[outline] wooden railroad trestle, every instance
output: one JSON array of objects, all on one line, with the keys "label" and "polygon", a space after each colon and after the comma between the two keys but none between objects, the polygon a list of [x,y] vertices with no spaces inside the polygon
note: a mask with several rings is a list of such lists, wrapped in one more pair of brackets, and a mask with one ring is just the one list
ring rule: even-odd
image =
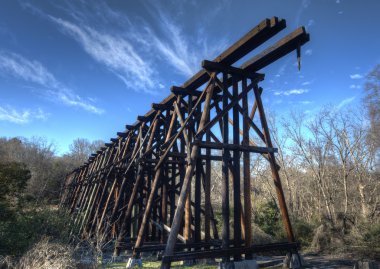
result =
[{"label": "wooden railroad trestle", "polygon": [[[252,253],[265,250],[282,249],[295,250],[297,246],[291,226],[275,158],[275,153],[268,128],[261,96],[263,90],[257,84],[265,78],[258,71],[294,50],[300,66],[300,47],[309,41],[309,35],[302,26],[244,63],[239,68],[231,66],[286,27],[285,20],[274,18],[264,20],[238,41],[212,61],[203,60],[202,69],[180,87],[172,86],[170,95],[160,103],[153,104],[151,109],[145,116],[138,116],[135,124],[126,126],[126,132],[117,132],[117,137],[90,157],[86,163],[68,175],[60,203],[71,211],[73,222],[73,231],[82,237],[95,238],[103,243],[113,240],[116,256],[124,248],[133,248],[133,257],[137,259],[142,251],[163,251],[162,268],[169,268],[172,260],[221,257],[225,261],[252,258]],[[251,183],[250,154],[260,154],[269,162],[283,222],[288,240],[287,244],[252,245],[251,208]],[[211,196],[211,184],[212,180],[222,180],[222,231],[219,233]],[[221,179],[215,177],[211,169],[216,162],[221,162]],[[233,219],[233,233],[230,232],[230,219]],[[253,100],[250,108],[248,100]],[[250,134],[255,133],[254,140]]]}]

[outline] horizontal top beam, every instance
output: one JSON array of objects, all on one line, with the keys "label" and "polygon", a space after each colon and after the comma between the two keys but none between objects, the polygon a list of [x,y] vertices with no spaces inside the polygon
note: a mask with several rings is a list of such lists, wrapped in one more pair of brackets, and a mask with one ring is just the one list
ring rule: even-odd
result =
[{"label": "horizontal top beam", "polygon": [[242,65],[242,69],[254,72],[259,70],[272,63],[291,52],[291,51],[295,50],[303,45],[310,40],[309,34],[306,32],[304,27],[301,27],[296,30],[283,38],[277,42],[272,46],[266,49],[262,52],[251,59]]},{"label": "horizontal top beam", "polygon": [[[286,27],[286,22],[284,19],[280,19],[276,17],[269,19],[265,19],[221,54],[214,59],[214,62],[219,62],[227,65],[231,65],[268,40]],[[206,71],[202,69],[192,77],[184,83],[181,87],[189,90],[193,90],[198,88],[202,85],[208,81],[209,77]],[[175,94],[171,94],[163,100],[160,104],[165,104],[168,102],[172,102],[174,98],[176,98]],[[144,116],[149,116],[156,111],[152,109]]]}]

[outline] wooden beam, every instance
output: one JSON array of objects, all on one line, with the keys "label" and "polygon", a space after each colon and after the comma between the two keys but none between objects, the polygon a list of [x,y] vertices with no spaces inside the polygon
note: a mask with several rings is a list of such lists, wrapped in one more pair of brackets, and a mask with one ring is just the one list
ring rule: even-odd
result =
[{"label": "wooden beam", "polygon": [[309,34],[306,31],[304,27],[301,27],[296,30],[290,34],[283,38],[272,46],[265,50],[242,65],[242,69],[254,72],[259,70],[265,67],[286,55],[292,51],[296,50],[299,47],[303,45],[310,40]]},{"label": "wooden beam", "polygon": [[240,77],[245,77],[253,79],[257,79],[259,76],[263,76],[261,74],[257,74],[253,72],[248,72],[240,68],[235,67],[226,65],[224,64],[211,61],[207,60],[203,60],[202,63],[202,67],[207,70],[213,72],[215,71],[220,72],[226,72],[233,75]]}]

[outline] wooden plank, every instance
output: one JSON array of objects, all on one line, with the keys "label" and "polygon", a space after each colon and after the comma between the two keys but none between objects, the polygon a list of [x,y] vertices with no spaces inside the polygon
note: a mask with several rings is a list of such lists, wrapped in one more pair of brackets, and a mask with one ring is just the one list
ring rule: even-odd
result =
[{"label": "wooden plank", "polygon": [[203,60],[202,63],[202,67],[207,70],[212,72],[216,71],[217,72],[226,72],[229,74],[234,75],[240,77],[245,77],[249,78],[254,79],[256,80],[260,75],[253,72],[248,72],[240,68],[235,67],[207,60]]},{"label": "wooden plank", "polygon": [[186,252],[179,252],[173,255],[164,255],[162,258],[163,265],[165,263],[169,263],[173,261],[189,260],[193,259],[214,258],[223,258],[232,256],[236,254],[257,253],[262,253],[274,251],[297,251],[300,245],[296,243],[275,243],[273,244],[257,245],[253,245],[250,247],[230,247],[226,249],[218,249],[198,251]]},{"label": "wooden plank", "polygon": [[172,86],[171,88],[171,92],[176,95],[181,95],[186,96],[188,95],[199,96],[203,93],[201,91],[191,90],[181,87],[176,86]]},{"label": "wooden plank", "polygon": [[277,148],[273,148],[263,147],[254,146],[238,145],[225,143],[209,142],[205,142],[197,140],[192,143],[192,145],[197,145],[202,148],[207,148],[219,150],[224,150],[222,149],[229,150],[235,150],[244,152],[261,153],[275,153],[279,150]]},{"label": "wooden plank", "polygon": [[304,27],[301,27],[296,30],[280,40],[273,45],[254,57],[250,60],[243,64],[241,68],[245,70],[254,72],[259,70],[267,66],[277,60],[283,57],[292,51],[296,50],[299,47],[303,45],[310,40],[309,34],[307,34]]}]

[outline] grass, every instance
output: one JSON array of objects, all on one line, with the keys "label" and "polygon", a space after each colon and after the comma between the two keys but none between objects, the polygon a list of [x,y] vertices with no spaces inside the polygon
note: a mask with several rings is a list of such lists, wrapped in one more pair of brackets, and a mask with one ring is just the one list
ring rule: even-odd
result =
[{"label": "grass", "polygon": [[[204,269],[216,269],[217,265],[216,264],[212,265],[196,264],[192,266],[185,266],[180,264],[180,262],[173,262],[171,268],[175,269],[184,268],[195,269],[199,268]],[[161,261],[144,261],[143,259],[143,269],[153,269],[160,268],[161,264]],[[97,268],[102,269],[117,269],[126,268],[126,263],[113,263],[111,264],[110,264],[105,267],[100,266]]]},{"label": "grass", "polygon": [[[214,265],[196,264],[192,266],[185,266],[180,264],[180,262],[173,262],[171,266],[171,268],[176,269],[182,268],[195,269],[215,269],[218,267],[215,263]],[[143,269],[153,269],[160,268],[161,264],[161,261],[143,261]],[[104,267],[97,267],[100,269],[117,269],[126,268],[126,263],[113,263]],[[278,269],[282,268],[281,266],[279,267],[269,267],[272,269]],[[139,267],[134,267],[137,268]]]}]

